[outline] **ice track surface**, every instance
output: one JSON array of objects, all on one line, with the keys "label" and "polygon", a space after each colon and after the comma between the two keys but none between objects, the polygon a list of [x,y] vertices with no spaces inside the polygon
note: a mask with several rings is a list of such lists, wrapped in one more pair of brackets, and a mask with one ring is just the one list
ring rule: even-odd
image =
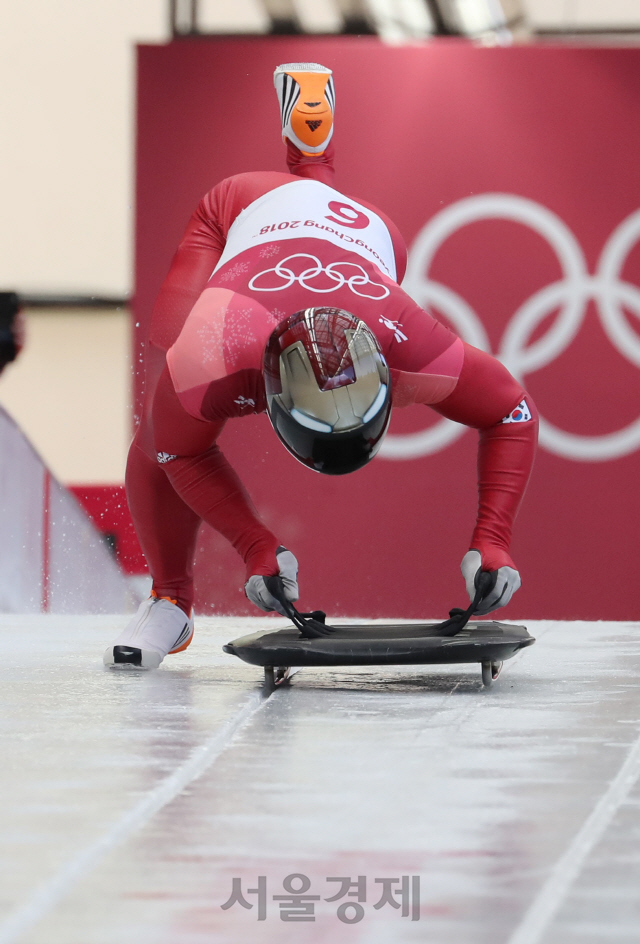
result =
[{"label": "ice track surface", "polygon": [[[640,642],[637,623],[524,622],[539,642],[507,663],[491,689],[482,689],[479,666],[301,669],[289,686],[263,698],[262,671],[222,653],[221,645],[256,628],[282,625],[272,620],[198,619],[192,647],[151,673],[105,670],[100,658],[126,617],[2,617],[1,701],[2,751],[0,826],[2,838],[0,944],[344,944],[539,944],[607,944],[640,941]],[[288,921],[283,880],[295,873],[308,877],[312,899],[306,921]],[[403,878],[412,891],[420,877],[420,905],[409,895],[404,909],[380,904],[386,878]],[[366,876],[366,893],[327,902],[342,885],[327,878]],[[235,877],[250,908],[228,906]],[[263,876],[265,920],[258,920],[258,877]]]}]

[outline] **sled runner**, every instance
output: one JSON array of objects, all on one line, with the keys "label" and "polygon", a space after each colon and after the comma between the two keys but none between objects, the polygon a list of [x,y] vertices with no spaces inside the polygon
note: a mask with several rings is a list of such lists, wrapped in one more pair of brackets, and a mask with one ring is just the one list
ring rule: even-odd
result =
[{"label": "sled runner", "polygon": [[224,646],[224,650],[250,664],[264,667],[266,689],[270,691],[287,679],[284,667],[306,667],[372,665],[481,663],[482,681],[486,687],[497,677],[504,661],[535,641],[525,627],[490,621],[469,623],[453,637],[439,634],[439,624],[408,623],[404,624],[363,624],[333,627],[332,635],[313,639],[305,639],[293,628],[257,633],[239,638]]},{"label": "sled runner", "polygon": [[259,632],[236,639],[223,647],[225,651],[250,664],[264,667],[266,691],[271,691],[288,680],[290,667],[420,664],[446,664],[481,663],[483,685],[488,686],[499,676],[502,663],[536,641],[524,626],[507,624],[495,621],[469,621],[477,600],[465,611],[452,609],[449,619],[441,623],[366,623],[354,625],[326,625],[323,612],[300,613],[283,597],[280,586],[274,583],[273,587],[295,626],[279,630]]}]

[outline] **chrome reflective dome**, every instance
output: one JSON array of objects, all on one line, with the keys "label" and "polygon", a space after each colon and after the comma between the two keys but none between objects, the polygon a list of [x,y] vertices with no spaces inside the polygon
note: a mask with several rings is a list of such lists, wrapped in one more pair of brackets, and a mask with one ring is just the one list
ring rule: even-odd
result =
[{"label": "chrome reflective dome", "polygon": [[305,465],[321,473],[336,475],[351,472],[365,465],[378,451],[390,420],[391,394],[389,370],[376,338],[364,322],[349,312],[333,308],[310,308],[293,314],[278,325],[268,340],[264,357],[264,375],[268,412],[275,431],[288,450]]}]

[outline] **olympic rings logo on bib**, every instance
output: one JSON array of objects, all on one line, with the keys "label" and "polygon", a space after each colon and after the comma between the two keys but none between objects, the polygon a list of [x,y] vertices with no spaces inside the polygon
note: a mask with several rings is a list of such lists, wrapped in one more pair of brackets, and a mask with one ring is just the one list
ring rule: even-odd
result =
[{"label": "olympic rings logo on bib", "polygon": [[[351,262],[334,262],[325,267],[316,256],[306,253],[295,253],[281,260],[274,266],[254,275],[248,285],[250,290],[260,292],[273,292],[284,291],[296,283],[308,291],[319,294],[325,294],[337,291],[345,285],[357,296],[380,301],[390,295],[390,290],[384,285],[373,281],[362,266]],[[285,264],[295,259],[310,259],[313,263],[298,274]],[[333,283],[327,287],[321,287],[316,280],[322,275],[326,276]],[[280,284],[272,285],[264,284],[271,273],[281,280]],[[357,271],[350,275],[343,272],[344,269]],[[368,287],[369,291],[364,290]]]},{"label": "olympic rings logo on bib", "polygon": [[[451,288],[430,278],[429,271],[436,253],[449,237],[469,224],[483,220],[507,220],[525,225],[545,239],[554,251],[562,269],[563,277],[533,294],[513,315],[505,331],[496,355],[521,383],[525,376],[548,365],[566,350],[580,331],[590,299],[595,302],[602,327],[610,342],[625,359],[640,369],[640,339],[625,317],[623,305],[636,316],[640,315],[640,288],[620,278],[627,257],[640,236],[640,211],[636,211],[621,222],[605,244],[593,275],[589,272],[583,250],[572,231],[556,214],[534,201],[512,194],[487,193],[460,200],[441,211],[424,226],[411,248],[404,288],[422,308],[434,306],[451,321],[463,339],[484,351],[491,352],[488,335],[478,315],[465,300]],[[640,417],[622,429],[603,435],[578,435],[560,428],[540,416],[540,445],[553,454],[577,461],[606,461],[630,454],[640,447]],[[379,454],[383,458],[404,460],[435,453],[457,440],[466,428],[447,420],[442,420],[424,431],[406,435],[387,435]],[[559,313],[545,333],[531,341],[537,328],[557,308]]]}]

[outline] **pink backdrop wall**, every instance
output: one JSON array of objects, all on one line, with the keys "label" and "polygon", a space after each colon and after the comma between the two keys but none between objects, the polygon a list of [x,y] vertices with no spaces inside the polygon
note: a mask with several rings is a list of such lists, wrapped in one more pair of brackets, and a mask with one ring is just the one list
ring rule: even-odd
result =
[{"label": "pink backdrop wall", "polygon": [[[500,355],[523,379],[544,417],[543,442],[511,548],[524,582],[504,617],[633,619],[638,616],[640,423],[640,287],[640,50],[543,47],[484,49],[453,41],[390,49],[372,38],[190,40],[139,50],[136,299],[137,342],[143,336],[153,300],[187,220],[202,194],[227,175],[258,169],[285,169],[271,72],[279,62],[317,60],[334,69],[337,87],[338,188],[377,204],[396,221],[411,250],[410,290],[471,342]],[[304,607],[322,606],[335,615],[437,617],[465,600],[458,564],[467,547],[475,513],[475,433],[424,432],[434,420],[424,408],[397,412],[390,432],[396,437],[423,432],[423,437],[391,440],[404,458],[379,458],[361,472],[339,480],[312,474],[287,455],[263,416],[228,424],[222,443],[268,523],[300,558]],[[219,536],[203,529],[198,563],[199,611],[250,613],[242,593],[243,566]]]}]

